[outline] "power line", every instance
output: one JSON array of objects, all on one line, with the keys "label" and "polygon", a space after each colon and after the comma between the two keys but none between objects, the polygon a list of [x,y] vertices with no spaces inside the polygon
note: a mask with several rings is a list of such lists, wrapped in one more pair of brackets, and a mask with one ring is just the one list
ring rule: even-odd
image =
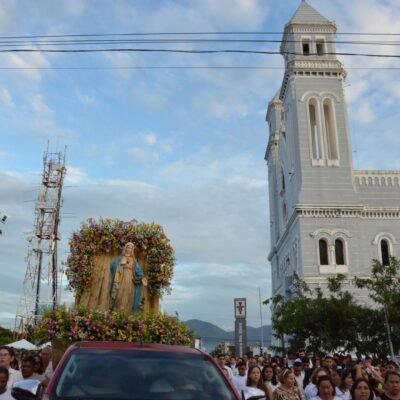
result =
[{"label": "power line", "polygon": [[[67,37],[65,38],[84,37],[104,37],[127,36],[162,36],[175,35],[179,36],[184,35],[197,35],[201,36],[206,35],[282,35],[285,33],[281,31],[206,31],[194,31],[192,32],[188,31],[186,32],[142,32],[120,33],[97,33],[75,34],[40,35],[31,35],[9,36],[0,36],[0,40],[17,39],[55,38],[60,38]],[[400,36],[400,33],[370,32],[336,32],[335,36],[346,36],[344,35],[353,36]],[[319,33],[327,33],[322,31]]]},{"label": "power line", "polygon": [[[246,70],[285,70],[285,67],[259,66],[230,66],[226,65],[224,66],[118,66],[100,66],[102,67],[94,66],[70,67],[0,67],[0,70],[157,70],[180,69],[184,70],[219,69]],[[400,70],[400,67],[350,67],[345,70],[385,70],[389,71],[391,70],[395,71]]]},{"label": "power line", "polygon": [[[210,50],[164,49],[129,48],[113,48],[91,49],[34,49],[4,49],[0,50],[0,53],[21,53],[25,52],[30,53],[87,53],[110,52],[123,52],[168,53],[195,54],[218,54],[229,53],[261,55],[288,55],[303,56],[303,53],[291,52],[267,51],[258,50],[229,49]],[[353,53],[349,52],[327,52],[323,55],[348,56],[371,57],[382,58],[400,58],[400,54]]]},{"label": "power line", "polygon": [[[86,45],[109,44],[168,44],[172,43],[176,44],[197,43],[253,43],[257,44],[262,43],[302,43],[302,40],[258,39],[190,39],[192,38],[186,39],[160,39],[101,39],[57,40],[18,40],[12,40],[14,41],[0,39],[0,46],[16,46],[39,45],[58,45]],[[366,41],[346,40],[326,40],[325,43],[330,44],[363,45],[396,46],[400,45],[400,41],[392,41],[384,40],[374,41],[370,40]]]}]

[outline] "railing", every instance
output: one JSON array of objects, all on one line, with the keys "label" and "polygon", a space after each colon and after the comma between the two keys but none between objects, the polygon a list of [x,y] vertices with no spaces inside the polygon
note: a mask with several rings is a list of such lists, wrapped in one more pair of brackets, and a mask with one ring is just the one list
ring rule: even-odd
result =
[{"label": "railing", "polygon": [[353,178],[356,186],[363,187],[368,186],[391,187],[395,188],[400,188],[400,171],[391,171],[367,170],[363,171],[361,170],[359,171],[353,171]]}]

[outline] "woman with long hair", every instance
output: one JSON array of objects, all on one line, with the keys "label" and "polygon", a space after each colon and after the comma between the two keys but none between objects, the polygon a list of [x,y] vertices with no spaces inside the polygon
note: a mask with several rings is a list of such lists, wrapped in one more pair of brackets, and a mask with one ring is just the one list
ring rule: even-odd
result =
[{"label": "woman with long hair", "polygon": [[[247,374],[247,378],[245,394],[246,398],[246,392],[259,392],[260,396],[264,392],[266,400],[272,400],[272,389],[268,388],[265,384],[262,375],[261,370],[259,366],[251,366],[248,370]],[[258,388],[258,391],[253,390]]]},{"label": "woman with long hair", "polygon": [[324,367],[319,367],[315,368],[311,375],[310,382],[304,389],[304,393],[305,397],[306,400],[309,400],[317,396],[317,382],[321,376],[330,376],[330,373],[328,369]]},{"label": "woman with long hair", "polygon": [[294,373],[291,369],[284,369],[281,373],[279,378],[280,384],[273,393],[273,400],[302,400],[302,397],[298,388],[296,385],[296,381]]},{"label": "woman with long hair", "polygon": [[341,380],[340,385],[336,386],[336,395],[342,399],[340,400],[350,400],[351,398],[351,394],[350,392],[354,382],[353,379],[352,374],[352,370],[350,369],[344,369],[341,374]]},{"label": "woman with long hair", "polygon": [[279,383],[277,376],[272,365],[266,365],[262,370],[262,375],[265,385],[269,386],[271,388],[272,392],[276,389]]},{"label": "woman with long hair", "polygon": [[375,397],[373,391],[372,391],[368,380],[364,378],[357,378],[354,383],[351,389],[351,399],[354,400],[373,400]]},{"label": "woman with long hair", "polygon": [[313,399],[316,400],[340,400],[340,398],[335,395],[335,386],[333,382],[331,377],[327,375],[323,375],[318,379],[316,387],[317,387],[317,396]]}]

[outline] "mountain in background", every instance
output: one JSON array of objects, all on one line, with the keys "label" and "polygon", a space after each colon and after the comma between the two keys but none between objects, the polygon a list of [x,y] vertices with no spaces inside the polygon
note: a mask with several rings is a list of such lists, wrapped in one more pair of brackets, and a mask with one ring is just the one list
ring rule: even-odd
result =
[{"label": "mountain in background", "polygon": [[[222,342],[229,342],[234,345],[234,331],[226,331],[213,324],[200,320],[194,319],[184,322],[194,333],[196,337],[201,338],[202,344],[202,348],[204,348],[208,351],[211,351]],[[247,326],[247,339],[248,345],[260,345],[261,341],[261,327],[256,328]],[[264,325],[262,328],[263,340],[263,344],[265,347],[269,347],[271,343],[272,329],[271,325]]]}]

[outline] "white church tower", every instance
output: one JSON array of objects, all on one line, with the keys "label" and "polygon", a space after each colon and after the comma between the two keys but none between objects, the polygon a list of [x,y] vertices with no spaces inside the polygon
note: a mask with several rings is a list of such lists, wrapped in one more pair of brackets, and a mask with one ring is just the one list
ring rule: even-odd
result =
[{"label": "white church tower", "polygon": [[285,27],[280,50],[285,62],[285,72],[282,85],[269,104],[266,118],[269,125],[269,140],[265,158],[268,164],[271,244],[269,256],[272,271],[273,293],[289,296],[294,271],[312,287],[318,286],[324,288],[327,277],[340,273],[348,276],[347,289],[354,292],[360,301],[368,301],[353,285],[351,279],[354,275],[365,276],[370,272],[372,259],[378,259],[387,265],[390,255],[400,257],[400,171],[354,171],[352,165],[352,153],[344,91],[346,72],[336,56],[335,40],[336,26],[311,7],[306,1],[302,1],[294,16]]}]

